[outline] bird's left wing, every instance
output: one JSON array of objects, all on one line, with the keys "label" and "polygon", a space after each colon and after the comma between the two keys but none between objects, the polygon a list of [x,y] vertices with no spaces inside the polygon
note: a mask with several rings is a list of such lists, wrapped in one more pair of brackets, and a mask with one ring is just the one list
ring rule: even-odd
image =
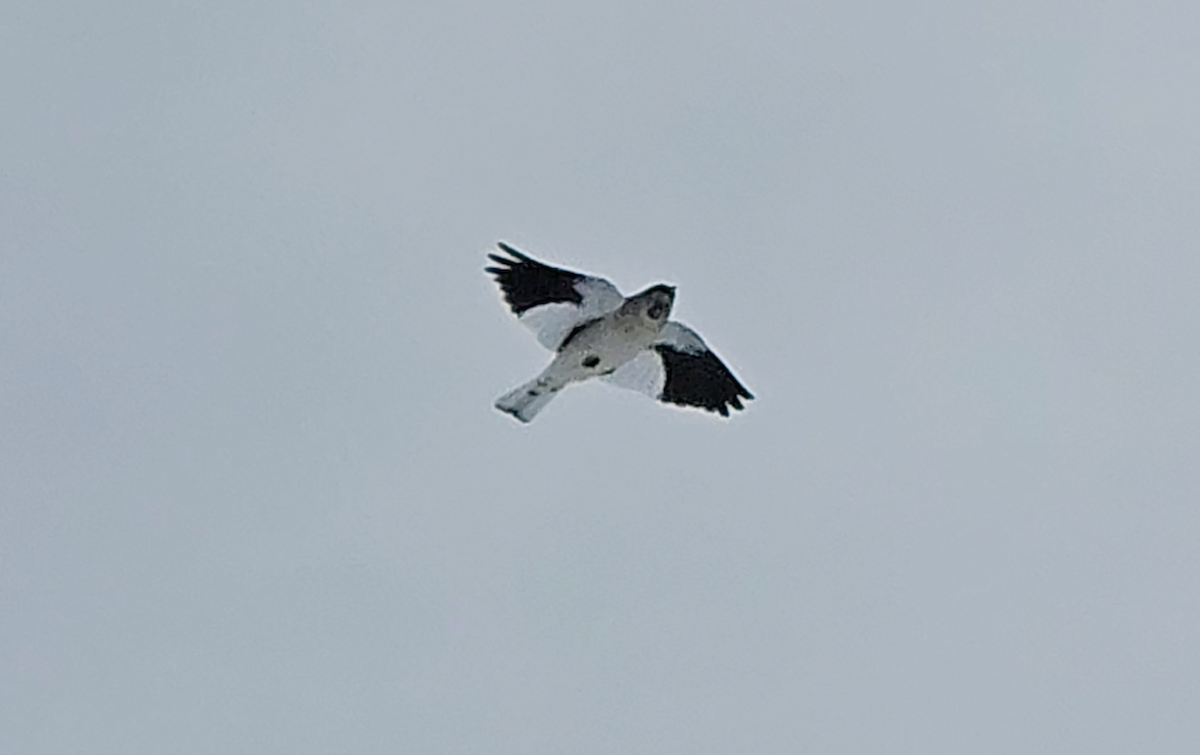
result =
[{"label": "bird's left wing", "polygon": [[695,331],[672,320],[666,324],[657,340],[648,348],[604,378],[612,384],[644,393],[662,402],[696,407],[728,416],[730,407],[739,410],[743,409],[742,399],[754,399],[752,395],[709,348]]},{"label": "bird's left wing", "polygon": [[487,255],[498,266],[486,268],[495,278],[502,290],[506,301],[520,321],[534,332],[541,344],[550,350],[556,350],[569,333],[581,323],[604,315],[620,307],[625,299],[616,287],[605,279],[549,266],[532,259],[501,241],[497,247],[509,257],[492,254]]}]

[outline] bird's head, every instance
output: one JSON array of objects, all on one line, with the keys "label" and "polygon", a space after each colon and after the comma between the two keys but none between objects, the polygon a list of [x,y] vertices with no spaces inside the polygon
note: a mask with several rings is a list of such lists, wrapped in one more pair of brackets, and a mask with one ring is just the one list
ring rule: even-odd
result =
[{"label": "bird's head", "polygon": [[658,327],[666,323],[672,307],[675,294],[675,287],[658,284],[632,296],[627,300],[623,308],[628,313],[640,315]]}]

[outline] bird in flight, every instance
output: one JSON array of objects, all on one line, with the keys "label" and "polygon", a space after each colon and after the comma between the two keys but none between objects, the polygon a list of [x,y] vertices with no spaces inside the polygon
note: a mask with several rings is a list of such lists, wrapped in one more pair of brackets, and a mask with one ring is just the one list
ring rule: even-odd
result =
[{"label": "bird in flight", "polygon": [[553,360],[539,376],[496,399],[495,407],[528,424],[565,386],[597,377],[618,386],[642,392],[662,402],[701,408],[728,417],[730,408],[743,409],[742,400],[754,398],[693,329],[668,319],[675,296],[675,287],[657,284],[627,298],[608,280],[546,265],[501,242],[497,247],[506,255],[488,254],[496,265],[485,270],[494,276],[515,316],[533,331],[542,345],[556,353]]}]

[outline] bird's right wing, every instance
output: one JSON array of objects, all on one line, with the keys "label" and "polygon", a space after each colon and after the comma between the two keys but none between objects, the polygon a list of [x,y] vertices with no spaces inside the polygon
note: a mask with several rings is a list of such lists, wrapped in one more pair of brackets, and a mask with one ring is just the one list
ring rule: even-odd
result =
[{"label": "bird's right wing", "polygon": [[605,315],[621,306],[624,298],[616,287],[605,279],[549,266],[534,260],[501,241],[497,247],[509,257],[492,254],[487,255],[497,266],[486,268],[495,278],[513,312],[521,322],[533,331],[542,345],[555,351],[571,331],[582,323]]},{"label": "bird's right wing", "polygon": [[672,320],[665,325],[658,339],[647,349],[603,379],[615,385],[643,393],[665,403],[696,407],[728,416],[730,407],[739,410],[743,409],[742,399],[753,399],[752,395],[709,348],[695,331]]}]

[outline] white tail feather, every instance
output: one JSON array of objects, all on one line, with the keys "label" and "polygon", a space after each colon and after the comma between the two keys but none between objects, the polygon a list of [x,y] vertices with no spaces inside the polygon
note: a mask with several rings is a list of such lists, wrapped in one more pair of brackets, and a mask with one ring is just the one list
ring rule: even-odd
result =
[{"label": "white tail feather", "polygon": [[534,379],[505,394],[496,400],[495,407],[500,410],[511,414],[523,423],[529,423],[557,394],[558,389],[547,386],[542,379]]}]

